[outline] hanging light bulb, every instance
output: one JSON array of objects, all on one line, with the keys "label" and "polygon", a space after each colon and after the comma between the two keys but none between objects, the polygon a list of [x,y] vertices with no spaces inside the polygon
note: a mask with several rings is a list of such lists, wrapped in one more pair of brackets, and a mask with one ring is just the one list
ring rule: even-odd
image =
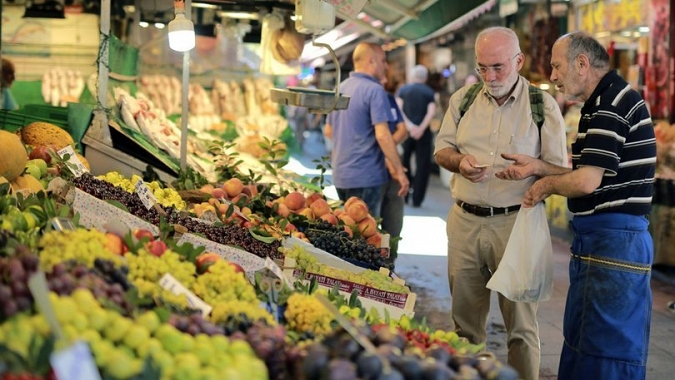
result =
[{"label": "hanging light bulb", "polygon": [[183,52],[189,51],[195,47],[195,37],[194,26],[191,20],[187,19],[185,16],[185,4],[184,0],[174,0],[175,15],[175,19],[168,24],[168,31],[169,45],[172,50]]}]

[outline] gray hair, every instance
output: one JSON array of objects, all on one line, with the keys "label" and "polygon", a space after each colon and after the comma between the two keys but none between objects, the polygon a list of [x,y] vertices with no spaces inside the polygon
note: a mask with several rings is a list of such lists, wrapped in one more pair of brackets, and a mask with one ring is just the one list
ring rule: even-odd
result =
[{"label": "gray hair", "polygon": [[423,65],[417,65],[413,68],[412,72],[412,76],[414,80],[421,83],[425,82],[428,78],[428,69]]},{"label": "gray hair", "polygon": [[587,33],[578,31],[569,33],[559,38],[559,40],[565,39],[569,40],[567,54],[567,59],[570,64],[580,55],[583,54],[588,57],[591,67],[600,70],[608,70],[610,65],[610,58],[606,49],[597,40]]}]

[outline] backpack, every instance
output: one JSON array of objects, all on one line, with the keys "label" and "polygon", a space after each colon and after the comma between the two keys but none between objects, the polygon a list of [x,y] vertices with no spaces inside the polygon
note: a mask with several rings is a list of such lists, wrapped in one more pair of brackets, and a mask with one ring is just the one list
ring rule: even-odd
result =
[{"label": "backpack", "polygon": [[[534,86],[530,85],[528,89],[530,99],[530,103],[533,121],[534,121],[540,131],[545,120],[543,95],[542,90]],[[470,107],[480,91],[483,87],[483,82],[479,82],[471,86],[463,98],[459,106],[460,116],[458,123],[469,108]]]}]

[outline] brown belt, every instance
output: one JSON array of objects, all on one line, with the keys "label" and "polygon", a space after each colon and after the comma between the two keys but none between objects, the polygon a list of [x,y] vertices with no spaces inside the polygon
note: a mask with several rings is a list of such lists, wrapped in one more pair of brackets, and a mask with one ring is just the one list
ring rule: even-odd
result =
[{"label": "brown belt", "polygon": [[518,211],[521,207],[521,205],[516,205],[505,207],[483,207],[469,204],[459,200],[456,201],[457,205],[467,212],[480,217],[490,217],[503,214],[508,215],[511,213]]}]

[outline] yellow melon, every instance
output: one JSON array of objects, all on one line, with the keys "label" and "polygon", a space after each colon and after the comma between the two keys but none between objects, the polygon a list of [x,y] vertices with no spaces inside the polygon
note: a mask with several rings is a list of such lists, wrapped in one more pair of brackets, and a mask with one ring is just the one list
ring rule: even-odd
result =
[{"label": "yellow melon", "polygon": [[11,181],[22,173],[28,160],[28,155],[24,146],[18,136],[9,132],[0,129],[0,149],[2,153],[0,155],[0,176],[5,177],[6,180]]},{"label": "yellow melon", "polygon": [[88,161],[84,156],[79,153],[76,152],[76,154],[78,158],[87,169],[89,171],[91,171],[90,163]]},{"label": "yellow melon", "polygon": [[57,151],[69,145],[73,145],[74,141],[70,134],[65,130],[55,125],[44,122],[33,122],[21,129],[21,134],[23,141],[27,144],[34,146],[54,146]]},{"label": "yellow melon", "polygon": [[41,183],[34,177],[30,175],[26,174],[16,178],[10,182],[13,192],[36,193],[40,192],[45,190]]}]

